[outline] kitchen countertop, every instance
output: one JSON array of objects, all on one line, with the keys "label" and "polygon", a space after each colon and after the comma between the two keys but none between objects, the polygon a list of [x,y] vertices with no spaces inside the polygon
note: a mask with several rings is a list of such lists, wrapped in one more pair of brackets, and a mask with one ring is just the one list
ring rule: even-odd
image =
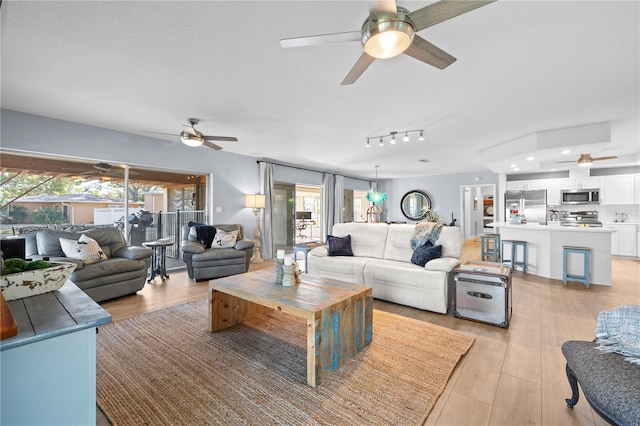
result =
[{"label": "kitchen countertop", "polygon": [[558,225],[541,225],[537,223],[517,224],[506,222],[493,222],[486,225],[498,228],[503,228],[518,229],[532,231],[575,232],[605,233],[611,233],[617,231],[603,227],[570,227]]}]

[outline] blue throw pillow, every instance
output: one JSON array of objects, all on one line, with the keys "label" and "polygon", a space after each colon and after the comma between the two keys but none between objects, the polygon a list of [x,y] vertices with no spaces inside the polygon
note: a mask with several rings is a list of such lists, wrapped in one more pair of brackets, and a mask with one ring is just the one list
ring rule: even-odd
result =
[{"label": "blue throw pillow", "polygon": [[343,237],[338,237],[330,235],[327,236],[328,250],[328,256],[354,256],[352,252],[351,245],[351,239],[350,235]]},{"label": "blue throw pillow", "polygon": [[427,244],[415,249],[412,256],[411,261],[412,263],[422,267],[424,267],[426,263],[433,259],[440,258],[442,255],[442,246],[440,245],[434,246]]}]

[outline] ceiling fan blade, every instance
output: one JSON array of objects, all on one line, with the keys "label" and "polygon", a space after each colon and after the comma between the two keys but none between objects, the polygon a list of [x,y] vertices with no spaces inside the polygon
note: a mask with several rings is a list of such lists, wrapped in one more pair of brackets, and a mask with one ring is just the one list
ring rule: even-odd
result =
[{"label": "ceiling fan blade", "polygon": [[236,142],[239,140],[235,137],[215,136],[202,135],[205,140],[214,141],[223,141],[232,142]]},{"label": "ceiling fan blade", "polygon": [[364,51],[355,64],[340,85],[346,85],[353,84],[373,62],[376,59],[365,52]]},{"label": "ceiling fan blade", "polygon": [[424,39],[416,35],[415,34],[412,44],[402,53],[404,53],[414,58],[440,69],[444,69],[456,61],[456,58]]},{"label": "ceiling fan blade", "polygon": [[207,140],[204,140],[202,146],[207,146],[205,147],[211,148],[215,150],[222,150],[223,148]]},{"label": "ceiling fan blade", "polygon": [[577,163],[578,160],[570,160],[568,161],[558,161],[555,163]]},{"label": "ceiling fan blade", "polygon": [[180,136],[179,134],[175,134],[159,132],[146,131],[142,130],[141,132],[145,133],[156,134],[165,135],[176,136]]},{"label": "ceiling fan blade", "polygon": [[329,34],[310,36],[282,39],[280,41],[281,47],[286,48],[311,46],[322,45],[326,44],[347,42],[360,41],[362,36],[360,31],[354,31],[352,32],[345,32]]},{"label": "ceiling fan blade", "polygon": [[412,12],[408,14],[415,26],[415,31],[417,32],[447,20],[463,14],[483,6],[486,6],[496,0],[479,1],[473,0],[442,0],[438,2]]},{"label": "ceiling fan blade", "polygon": [[395,0],[368,0],[370,16],[380,12],[385,12],[393,14],[397,14],[397,8]]},{"label": "ceiling fan blade", "polygon": [[606,157],[602,157],[592,158],[592,161],[597,161],[604,160],[615,159],[619,157],[615,156],[604,156]]}]

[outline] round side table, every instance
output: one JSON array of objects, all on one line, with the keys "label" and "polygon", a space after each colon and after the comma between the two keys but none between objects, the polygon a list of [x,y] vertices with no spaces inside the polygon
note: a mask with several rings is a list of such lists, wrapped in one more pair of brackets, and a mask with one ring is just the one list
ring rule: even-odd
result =
[{"label": "round side table", "polygon": [[151,282],[156,276],[160,276],[163,282],[168,276],[166,269],[166,248],[173,245],[174,241],[152,241],[148,242],[143,242],[142,246],[154,249],[152,258],[151,273],[147,282]]}]

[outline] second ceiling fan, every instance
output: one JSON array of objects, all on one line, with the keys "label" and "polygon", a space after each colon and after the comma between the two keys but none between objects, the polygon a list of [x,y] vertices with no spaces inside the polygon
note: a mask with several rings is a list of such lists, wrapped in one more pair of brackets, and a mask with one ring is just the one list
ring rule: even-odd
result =
[{"label": "second ceiling fan", "polygon": [[235,137],[205,135],[195,129],[195,125],[199,124],[199,120],[194,118],[187,118],[187,124],[182,125],[187,128],[179,134],[163,133],[159,132],[143,131],[144,133],[161,134],[163,135],[180,136],[182,143],[191,147],[204,146],[216,150],[222,150],[222,147],[212,142],[213,141],[219,141],[236,142],[239,140]]},{"label": "second ceiling fan", "polygon": [[360,31],[337,33],[284,39],[280,42],[282,47],[300,47],[342,42],[360,41],[365,50],[341,83],[343,85],[353,84],[363,73],[375,59],[382,59],[394,57],[402,53],[406,54],[439,69],[443,69],[455,62],[456,58],[417,35],[417,32],[442,22],[491,3],[496,0],[483,1],[469,0],[442,0],[420,9],[410,12],[405,8],[397,6],[395,0],[369,0],[369,15],[366,19]]}]

